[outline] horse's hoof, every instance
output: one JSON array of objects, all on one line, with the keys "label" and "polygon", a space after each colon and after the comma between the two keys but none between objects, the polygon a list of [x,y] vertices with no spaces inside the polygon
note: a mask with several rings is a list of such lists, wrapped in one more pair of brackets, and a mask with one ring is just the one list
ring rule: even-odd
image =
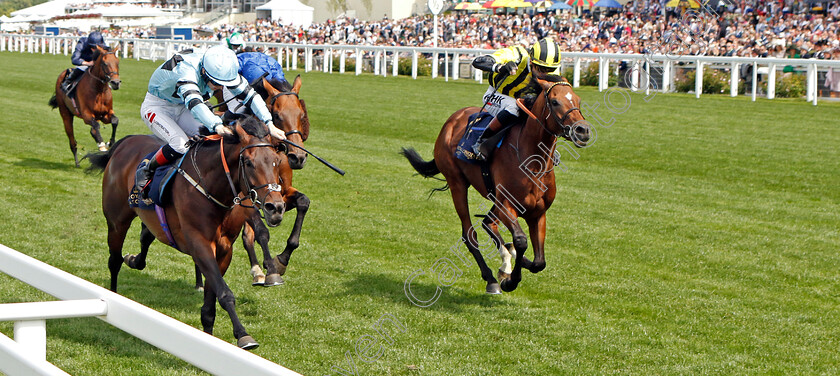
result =
[{"label": "horse's hoof", "polygon": [[285,283],[284,279],[282,278],[280,274],[269,274],[269,275],[265,277],[264,286],[266,287],[277,286],[281,285]]},{"label": "horse's hoof", "polygon": [[277,269],[278,273],[280,276],[285,275],[287,267],[288,266],[279,261],[279,260],[276,256],[273,260]]},{"label": "horse's hoof", "polygon": [[204,292],[204,287],[202,286],[195,286],[195,290],[198,292]]},{"label": "horse's hoof", "polygon": [[251,350],[256,349],[259,345],[251,336],[247,335],[245,335],[237,340],[237,346],[243,349],[247,350]]},{"label": "horse's hoof", "polygon": [[514,291],[517,287],[519,282],[517,281],[513,281],[512,279],[509,279],[501,281],[501,289],[505,292],[510,292]]},{"label": "horse's hoof", "polygon": [[502,293],[501,289],[499,284],[495,282],[492,282],[487,284],[486,289],[486,293],[488,294],[497,295]]},{"label": "horse's hoof", "polygon": [[265,277],[264,275],[262,276],[254,276],[253,279],[252,286],[263,286],[265,283]]}]

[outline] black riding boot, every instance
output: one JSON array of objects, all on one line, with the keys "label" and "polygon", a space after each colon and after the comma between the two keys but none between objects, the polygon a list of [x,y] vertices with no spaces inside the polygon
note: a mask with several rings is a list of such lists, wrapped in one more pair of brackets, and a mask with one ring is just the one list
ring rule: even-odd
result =
[{"label": "black riding boot", "polygon": [[62,90],[66,93],[68,93],[70,89],[73,82],[80,76],[85,72],[80,69],[76,68],[72,70],[66,76],[62,83]]},{"label": "black riding boot", "polygon": [[[152,180],[155,171],[159,165],[154,157],[149,160],[144,160],[141,165],[136,172],[135,179],[135,187],[138,191],[142,193]],[[144,198],[147,195],[143,194]]]},{"label": "black riding boot", "polygon": [[502,128],[502,124],[497,116],[490,123],[482,134],[473,146],[473,151],[476,156],[476,159],[483,161],[487,160],[487,158],[492,150],[493,146],[491,143],[487,142],[487,140],[497,133]]}]

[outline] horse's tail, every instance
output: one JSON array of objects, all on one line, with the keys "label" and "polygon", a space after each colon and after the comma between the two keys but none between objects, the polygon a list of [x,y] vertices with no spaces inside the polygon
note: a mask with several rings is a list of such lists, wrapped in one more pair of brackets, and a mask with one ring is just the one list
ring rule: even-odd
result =
[{"label": "horse's tail", "polygon": [[417,151],[412,148],[402,148],[401,154],[407,159],[415,170],[422,176],[427,178],[432,177],[440,173],[440,172],[434,160],[424,161]]},{"label": "horse's tail", "polygon": [[85,170],[86,173],[98,173],[104,172],[107,165],[114,150],[128,137],[125,137],[115,142],[108,151],[99,151],[86,154],[82,159],[88,159],[91,164]]},{"label": "horse's tail", "polygon": [[58,108],[58,103],[56,95],[54,94],[50,99],[48,103],[53,109]]}]

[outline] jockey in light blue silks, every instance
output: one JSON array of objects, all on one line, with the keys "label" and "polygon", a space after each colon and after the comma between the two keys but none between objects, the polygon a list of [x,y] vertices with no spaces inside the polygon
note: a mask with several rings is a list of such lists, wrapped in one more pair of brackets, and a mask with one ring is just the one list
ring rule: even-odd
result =
[{"label": "jockey in light blue silks", "polygon": [[[242,52],[237,54],[240,67],[239,73],[246,79],[265,100],[267,95],[266,91],[262,86],[261,77],[265,76],[264,78],[276,89],[280,88],[280,82],[286,81],[282,67],[275,59],[268,55],[260,52]],[[225,101],[229,101],[227,106],[230,111],[236,113],[242,113],[247,109],[234,96],[229,90],[223,90],[223,96]]]},{"label": "jockey in light blue silks", "polygon": [[167,142],[152,158],[138,169],[136,176],[136,186],[140,191],[147,186],[158,166],[166,164],[181,157],[187,150],[187,140],[198,134],[201,126],[223,136],[232,134],[220,117],[214,114],[204,101],[215,91],[225,88],[254,113],[256,117],[268,125],[271,136],[280,140],[285,139],[284,132],[273,125],[271,114],[255,92],[239,74],[239,64],[234,53],[225,46],[215,46],[202,53],[177,53],[155,70],[149,82],[147,94],[141,106],[141,115],[145,123],[157,137]]}]

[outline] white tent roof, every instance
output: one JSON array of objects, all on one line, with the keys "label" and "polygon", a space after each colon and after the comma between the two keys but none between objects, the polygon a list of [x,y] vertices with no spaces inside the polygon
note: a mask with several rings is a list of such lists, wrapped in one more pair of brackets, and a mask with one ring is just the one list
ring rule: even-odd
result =
[{"label": "white tent roof", "polygon": [[65,14],[65,9],[68,4],[90,3],[90,0],[54,0],[12,12],[11,13],[12,16],[43,16],[47,18]]},{"label": "white tent roof", "polygon": [[312,23],[314,8],[306,5],[297,0],[272,0],[267,3],[255,8],[256,13],[258,18],[269,18],[273,20],[279,20],[284,24],[308,26]]}]

